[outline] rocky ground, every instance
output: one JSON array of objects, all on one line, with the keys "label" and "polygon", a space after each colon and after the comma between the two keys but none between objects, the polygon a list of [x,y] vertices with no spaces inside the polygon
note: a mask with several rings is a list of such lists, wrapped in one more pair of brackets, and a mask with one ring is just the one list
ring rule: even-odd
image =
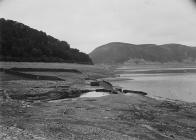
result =
[{"label": "rocky ground", "polygon": [[[93,140],[98,139],[115,140],[158,140],[192,140],[196,139],[196,104],[177,101],[163,101],[157,100],[144,96],[133,94],[128,94],[124,95],[120,94],[115,94],[97,98],[80,98],[82,97],[53,100],[51,97],[49,100],[19,100],[5,99],[0,95],[0,139],[3,140],[68,140],[76,140]],[[57,93],[54,91],[72,91],[78,89],[82,90],[87,89],[93,89],[89,84],[85,76],[78,76],[74,75],[74,78],[70,77],[67,77],[66,81],[44,81],[21,79],[17,78],[13,79],[9,77],[7,81],[4,75],[3,83],[1,85],[2,93],[5,89],[8,94],[22,95],[31,94],[43,94],[47,92],[51,92],[50,96],[53,97]],[[96,77],[104,77],[102,74],[91,71],[89,75]]]},{"label": "rocky ground", "polygon": [[49,139],[53,140],[64,139],[111,139],[156,140],[158,139],[163,140],[177,139],[175,140],[192,140],[196,139],[196,105],[179,102],[163,101],[158,101],[144,96],[134,95],[110,95],[105,97],[95,98],[83,98],[67,99],[48,101],[47,102],[37,101],[32,103],[21,101],[12,101],[1,103],[0,111],[1,115],[0,130],[1,132],[0,139],[16,139],[20,140],[33,139]]}]

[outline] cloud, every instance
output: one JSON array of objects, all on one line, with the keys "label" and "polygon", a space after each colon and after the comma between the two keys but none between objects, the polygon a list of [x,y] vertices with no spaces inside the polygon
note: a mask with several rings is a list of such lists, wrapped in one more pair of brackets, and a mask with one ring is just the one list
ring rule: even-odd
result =
[{"label": "cloud", "polygon": [[52,0],[16,0],[12,1],[6,0],[2,0],[6,2],[0,7],[0,17],[15,20],[21,22],[39,30],[42,30],[59,39],[67,41],[71,44],[71,47],[77,48],[85,52],[89,52],[98,46],[113,41],[119,41],[138,44],[143,43],[154,43],[158,44],[171,43],[186,43],[186,45],[191,45],[196,46],[195,36],[196,36],[196,14],[196,9],[190,1],[184,0],[122,0],[85,0],[81,1],[77,0],[60,0],[56,1]]}]

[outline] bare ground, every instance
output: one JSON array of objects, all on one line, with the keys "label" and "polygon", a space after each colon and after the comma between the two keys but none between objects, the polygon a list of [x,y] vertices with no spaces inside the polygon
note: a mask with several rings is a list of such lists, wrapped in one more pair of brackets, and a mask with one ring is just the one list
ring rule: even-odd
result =
[{"label": "bare ground", "polygon": [[[86,139],[92,140],[96,139],[117,140],[121,139],[130,140],[196,140],[196,104],[177,101],[161,101],[138,95],[130,94],[128,95],[112,95],[96,98],[78,98],[55,100],[38,100],[32,101],[14,100],[10,99],[4,100],[0,95],[0,139],[3,140],[71,140],[77,140]],[[22,79],[6,75],[1,83],[1,88],[7,90],[9,94],[41,94],[50,91],[66,91],[77,88],[80,89],[90,88],[85,81],[83,76],[77,77],[75,74],[73,78],[67,74],[67,78],[66,81],[57,82],[55,81],[41,81]],[[84,72],[96,75],[97,77],[107,76],[99,71],[94,71],[88,68]],[[9,80],[6,80],[7,76]]]}]

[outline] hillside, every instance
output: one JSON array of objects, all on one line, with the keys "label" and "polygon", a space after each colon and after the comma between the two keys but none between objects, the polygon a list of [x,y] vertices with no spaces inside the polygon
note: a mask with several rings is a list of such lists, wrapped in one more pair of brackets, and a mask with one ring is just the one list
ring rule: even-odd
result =
[{"label": "hillside", "polygon": [[167,44],[163,45],[147,44],[137,45],[125,43],[115,42],[113,42],[99,47],[94,50],[89,54],[94,63],[102,63],[111,64],[122,63],[133,60],[135,63],[139,63],[140,61],[151,62],[158,62],[162,63],[173,62],[195,62],[196,60],[196,48],[178,44]]},{"label": "hillside", "polygon": [[92,64],[92,62],[88,55],[79,51],[80,50],[70,48],[70,46],[67,42],[63,41],[61,41],[41,31],[36,30],[29,27],[21,23],[19,23],[15,21],[10,20],[6,20],[2,18],[0,18],[0,61],[13,61],[34,62],[60,62],[75,63],[79,63]]}]

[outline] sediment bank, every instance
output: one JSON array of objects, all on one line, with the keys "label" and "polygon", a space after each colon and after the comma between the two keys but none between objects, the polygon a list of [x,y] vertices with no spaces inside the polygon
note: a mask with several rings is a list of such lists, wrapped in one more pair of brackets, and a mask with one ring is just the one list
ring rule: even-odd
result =
[{"label": "sediment bank", "polygon": [[[177,101],[162,101],[153,99],[149,97],[137,94],[132,94],[135,96],[126,96],[122,94],[112,94],[112,90],[120,92],[136,92],[134,91],[127,91],[124,89],[120,89],[110,85],[108,89],[108,84],[97,84],[103,86],[90,86],[90,83],[86,84],[89,79],[93,82],[101,81],[99,78],[93,81],[91,77],[82,77],[75,78],[80,75],[73,75],[73,77],[69,77],[64,81],[54,80],[34,80],[30,79],[24,80],[16,80],[6,81],[1,89],[5,88],[12,99],[0,102],[0,139],[5,139],[14,138],[17,140],[28,138],[35,140],[43,139],[54,140],[65,139],[72,140],[91,139],[95,140],[102,139],[114,139],[130,140],[128,139],[141,140],[192,140],[196,139],[196,104]],[[110,95],[96,98],[74,98],[79,96],[90,91],[105,91],[110,93]],[[16,130],[18,132],[12,132]]]}]

